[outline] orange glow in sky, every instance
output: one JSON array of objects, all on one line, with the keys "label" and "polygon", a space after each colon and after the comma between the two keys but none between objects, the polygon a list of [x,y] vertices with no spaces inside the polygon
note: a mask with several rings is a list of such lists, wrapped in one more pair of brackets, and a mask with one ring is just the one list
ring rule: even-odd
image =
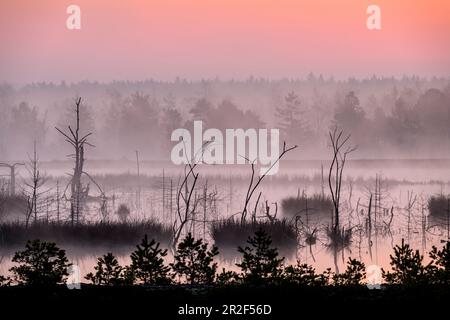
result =
[{"label": "orange glow in sky", "polygon": [[[44,0],[36,1],[18,0],[10,1],[0,0],[0,80],[19,83],[35,81],[124,80],[154,79],[171,80],[178,76],[193,79],[219,77],[223,79],[246,78],[251,75],[274,78],[287,77],[302,77],[311,72],[343,78],[350,76],[364,77],[374,74],[389,76],[408,74],[448,76],[450,69],[450,1],[432,0],[313,0],[126,0]],[[366,7],[376,3],[381,9],[381,30],[369,31],[366,26]],[[67,30],[66,25],[66,9],[71,3],[81,7],[81,30]]]}]

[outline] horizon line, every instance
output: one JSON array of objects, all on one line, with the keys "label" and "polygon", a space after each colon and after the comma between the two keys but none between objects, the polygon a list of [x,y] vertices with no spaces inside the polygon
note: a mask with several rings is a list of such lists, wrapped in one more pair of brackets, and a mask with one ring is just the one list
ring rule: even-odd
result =
[{"label": "horizon line", "polygon": [[132,83],[130,84],[143,83],[176,84],[182,82],[182,83],[193,84],[205,82],[238,83],[245,83],[253,81],[258,82],[309,82],[312,76],[317,81],[343,83],[353,81],[363,82],[364,81],[383,81],[387,80],[394,81],[412,80],[427,81],[435,80],[450,81],[450,74],[446,76],[436,74],[434,75],[406,74],[400,76],[386,75],[357,76],[339,77],[332,75],[324,75],[320,73],[311,72],[304,76],[291,77],[287,76],[283,77],[270,77],[250,75],[246,77],[232,78],[222,78],[219,76],[212,77],[190,78],[178,76],[170,80],[154,78],[134,79],[122,79],[100,80],[91,79],[75,80],[67,80],[63,79],[57,80],[49,80],[22,82],[3,80],[0,81],[0,85],[10,85],[14,87],[24,87],[36,85],[73,86],[84,84],[108,85],[118,83]]}]

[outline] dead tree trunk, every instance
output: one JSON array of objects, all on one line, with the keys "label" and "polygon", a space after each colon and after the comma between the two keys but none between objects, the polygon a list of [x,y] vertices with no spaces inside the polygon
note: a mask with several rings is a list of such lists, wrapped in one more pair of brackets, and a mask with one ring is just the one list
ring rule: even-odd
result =
[{"label": "dead tree trunk", "polygon": [[25,188],[24,192],[26,196],[27,200],[26,228],[27,226],[28,228],[31,217],[34,217],[33,221],[37,224],[38,216],[38,210],[39,212],[42,204],[40,200],[42,196],[46,191],[41,191],[46,179],[40,174],[39,165],[39,161],[35,141],[34,146],[33,157],[30,156],[30,161],[25,165],[29,175],[29,179],[25,183]]},{"label": "dead tree trunk", "polygon": [[195,189],[198,180],[199,174],[195,172],[195,170],[197,163],[186,165],[185,174],[180,186],[177,191],[177,209],[176,211],[177,215],[173,223],[172,228],[173,235],[172,242],[172,249],[176,250],[175,249],[178,242],[182,234],[185,227],[188,222],[193,220],[193,216],[196,211],[198,203],[198,199],[194,197]]},{"label": "dead tree trunk", "polygon": [[10,177],[9,194],[10,196],[14,196],[16,192],[16,184],[15,180],[16,176],[16,168],[17,166],[21,166],[25,165],[22,163],[15,163],[11,165],[9,164],[4,163],[0,163],[0,167],[5,167],[10,169]]},{"label": "dead tree trunk", "polygon": [[340,203],[343,173],[348,154],[352,152],[357,149],[354,147],[346,147],[347,142],[350,138],[350,135],[343,137],[343,131],[339,131],[336,127],[333,132],[329,132],[329,135],[333,152],[333,156],[331,164],[329,170],[328,178],[328,182],[333,204],[334,212],[334,224],[333,228],[335,233],[339,232],[340,220]]},{"label": "dead tree trunk", "polygon": [[74,159],[75,167],[74,165],[73,173],[70,184],[71,193],[70,202],[71,224],[73,225],[79,223],[82,212],[83,200],[83,190],[81,178],[83,173],[84,163],[84,149],[85,145],[93,146],[86,140],[93,134],[89,133],[85,135],[80,135],[80,115],[81,97],[75,100],[75,106],[76,124],[74,130],[69,124],[67,133],[57,127],[56,129],[73,148],[74,152],[70,157]]},{"label": "dead tree trunk", "polygon": [[287,153],[297,148],[297,145],[294,146],[287,149],[286,142],[284,142],[282,151],[275,162],[271,165],[272,166],[256,179],[255,174],[255,163],[247,159],[251,164],[252,173],[249,185],[247,191],[243,208],[241,214],[241,224],[245,223],[248,212],[248,206],[250,202],[255,191],[261,183],[266,176],[272,169],[283,157]]},{"label": "dead tree trunk", "polygon": [[139,153],[136,149],[135,153],[136,155],[136,162],[137,174],[137,178],[138,188],[136,196],[136,207],[139,213],[141,213],[141,188],[140,169],[140,164]]}]

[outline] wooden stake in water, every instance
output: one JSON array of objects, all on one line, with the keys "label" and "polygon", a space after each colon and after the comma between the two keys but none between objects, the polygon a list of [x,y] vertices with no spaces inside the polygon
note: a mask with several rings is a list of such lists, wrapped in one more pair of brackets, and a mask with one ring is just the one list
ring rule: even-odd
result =
[{"label": "wooden stake in water", "polygon": [[49,221],[49,199],[50,198],[46,197],[46,222],[48,225]]},{"label": "wooden stake in water", "polygon": [[448,198],[447,205],[447,241],[449,241],[450,239],[450,198]]},{"label": "wooden stake in water", "polygon": [[322,200],[324,200],[325,196],[325,190],[324,192],[325,188],[324,177],[324,172],[323,163],[321,163],[321,188],[322,196]]},{"label": "wooden stake in water", "polygon": [[231,174],[230,172],[229,181],[229,206],[228,210],[229,210],[228,214],[231,215],[232,211],[233,194],[232,185],[232,179]]},{"label": "wooden stake in water", "polygon": [[369,252],[371,260],[372,262],[372,242],[371,238],[372,230],[372,219],[371,214],[372,202],[372,198],[373,196],[371,192],[370,196],[368,208],[368,244]]},{"label": "wooden stake in water", "polygon": [[171,178],[170,181],[170,213],[169,222],[172,223],[173,209],[173,182]]},{"label": "wooden stake in water", "polygon": [[140,164],[139,157],[139,153],[137,150],[135,151],[136,155],[137,174],[138,184],[138,188],[136,200],[136,206],[140,214],[141,204],[141,192],[140,173]]},{"label": "wooden stake in water", "polygon": [[59,180],[57,180],[56,200],[57,202],[57,221],[59,224],[60,218],[60,195],[59,184]]},{"label": "wooden stake in water", "polygon": [[163,220],[165,217],[165,208],[166,204],[165,193],[165,172],[163,168],[162,177],[162,206]]},{"label": "wooden stake in water", "polygon": [[422,225],[422,254],[424,254],[426,249],[426,217],[424,213],[424,207],[423,202],[421,207]]},{"label": "wooden stake in water", "polygon": [[206,225],[207,207],[207,195],[208,181],[206,180],[204,188],[203,201],[204,199],[203,210],[203,239],[207,238],[206,237]]}]

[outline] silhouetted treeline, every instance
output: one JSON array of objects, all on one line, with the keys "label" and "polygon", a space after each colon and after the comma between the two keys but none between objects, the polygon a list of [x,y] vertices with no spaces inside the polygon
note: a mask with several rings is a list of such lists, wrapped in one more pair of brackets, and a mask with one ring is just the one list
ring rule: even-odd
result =
[{"label": "silhouetted treeline", "polygon": [[135,150],[139,150],[143,158],[166,159],[171,148],[170,134],[175,128],[185,127],[192,130],[192,120],[204,120],[204,128],[280,128],[283,140],[300,145],[299,149],[290,154],[290,158],[315,158],[324,156],[327,145],[326,134],[329,128],[337,124],[345,131],[351,133],[355,143],[359,148],[359,156],[394,157],[444,157],[450,155],[450,130],[447,124],[450,119],[450,80],[443,78],[424,79],[419,77],[355,79],[340,81],[310,74],[305,80],[271,80],[251,78],[246,81],[222,81],[217,79],[192,82],[181,79],[170,82],[147,81],[137,82],[124,81],[107,83],[87,82],[68,84],[37,83],[16,87],[6,84],[0,85],[0,154],[2,160],[27,158],[35,139],[43,159],[63,159],[67,152],[60,144],[52,127],[74,122],[73,114],[70,110],[74,97],[82,95],[84,103],[81,109],[83,132],[95,132],[95,148],[91,156],[97,158],[132,158]]}]

